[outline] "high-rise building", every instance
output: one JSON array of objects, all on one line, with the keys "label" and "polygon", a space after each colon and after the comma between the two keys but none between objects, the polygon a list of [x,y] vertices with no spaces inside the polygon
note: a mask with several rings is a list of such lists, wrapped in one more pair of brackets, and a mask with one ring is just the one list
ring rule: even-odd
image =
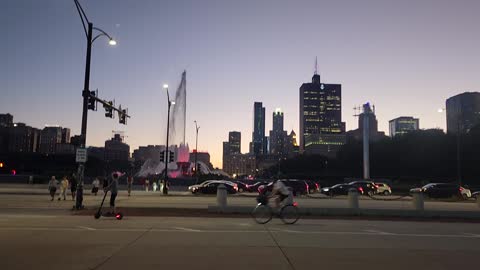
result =
[{"label": "high-rise building", "polygon": [[189,160],[192,164],[193,163],[195,162],[195,158],[197,158],[197,162],[201,162],[208,166],[209,170],[213,170],[213,166],[211,163],[210,158],[210,154],[207,152],[196,152],[198,153],[192,152],[189,156]]},{"label": "high-rise building", "polygon": [[399,117],[389,121],[389,133],[390,137],[394,137],[398,135],[401,135],[406,134],[412,131],[419,130],[419,118],[409,117],[402,116],[404,117]]},{"label": "high-rise building", "polygon": [[55,154],[56,152],[56,146],[62,142],[62,129],[61,127],[53,126],[47,126],[41,131],[40,136],[39,152],[43,154]]},{"label": "high-rise building", "polygon": [[0,114],[0,129],[1,127],[8,128],[13,127],[13,115],[6,113],[8,114]]},{"label": "high-rise building", "polygon": [[[338,143],[344,141],[345,125],[342,121],[341,112],[341,84],[331,84],[321,83],[320,76],[315,72],[310,83],[304,83],[300,88],[300,152],[306,151],[315,154],[324,154],[322,149],[315,147],[319,145],[323,145],[329,148],[330,143],[335,148]],[[307,147],[311,147],[310,151],[308,151]]]},{"label": "high-rise building", "polygon": [[123,137],[119,134],[114,134],[114,136],[111,140],[105,141],[105,161],[112,161],[117,160],[128,161],[130,157],[130,151],[129,153],[130,148],[129,145],[123,142]]},{"label": "high-rise building", "polygon": [[141,146],[133,152],[132,157],[133,157],[135,161],[142,161],[151,160],[156,162],[160,162],[160,157],[162,149],[164,150],[165,148],[164,146],[156,145],[150,145],[146,146]]},{"label": "high-rise building", "polygon": [[265,107],[262,106],[262,102],[254,102],[254,113],[253,126],[252,141],[250,145],[250,153],[254,155],[259,155],[266,154],[267,145],[265,135]]},{"label": "high-rise building", "polygon": [[37,152],[39,146],[40,132],[38,129],[28,126],[23,123],[15,123],[12,128],[9,129],[8,148],[8,152],[21,153],[30,153]]},{"label": "high-rise building", "polygon": [[63,144],[69,144],[71,143],[70,130],[69,128],[64,128],[62,129],[61,142]]},{"label": "high-rise building", "polygon": [[283,130],[284,122],[284,114],[279,107],[273,113],[273,126],[270,132],[269,141],[269,152],[274,155],[283,156],[286,154],[286,149],[285,149],[287,141],[287,132]]},{"label": "high-rise building", "polygon": [[223,171],[232,176],[250,175],[254,175],[256,171],[256,157],[252,155],[246,154],[232,154],[224,158],[224,162],[222,168]]},{"label": "high-rise building", "polygon": [[448,98],[446,102],[447,131],[447,133],[453,134],[462,133],[468,133],[470,129],[480,124],[480,92],[466,92],[461,94]]},{"label": "high-rise building", "polygon": [[241,153],[241,132],[236,131],[232,131],[230,132],[229,133],[229,141],[228,141],[230,148],[229,153],[232,154],[237,153]]}]

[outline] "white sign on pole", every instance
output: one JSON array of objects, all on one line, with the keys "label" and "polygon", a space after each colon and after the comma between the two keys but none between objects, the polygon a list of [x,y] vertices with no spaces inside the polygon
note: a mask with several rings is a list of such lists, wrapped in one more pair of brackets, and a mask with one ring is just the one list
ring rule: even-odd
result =
[{"label": "white sign on pole", "polygon": [[79,163],[85,163],[87,160],[87,149],[85,148],[78,148],[76,152],[76,162]]}]

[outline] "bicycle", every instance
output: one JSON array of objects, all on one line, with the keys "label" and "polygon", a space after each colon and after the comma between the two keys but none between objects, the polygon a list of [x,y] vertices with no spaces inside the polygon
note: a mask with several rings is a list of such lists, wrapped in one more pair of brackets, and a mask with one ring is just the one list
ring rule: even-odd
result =
[{"label": "bicycle", "polygon": [[[256,200],[259,202],[252,212],[252,216],[258,224],[265,224],[269,222],[273,218],[274,212],[272,207],[268,203],[268,198],[260,198]],[[291,204],[287,204],[281,207],[279,212],[275,213],[285,224],[293,224],[297,222],[300,218],[300,214],[296,203]]]}]

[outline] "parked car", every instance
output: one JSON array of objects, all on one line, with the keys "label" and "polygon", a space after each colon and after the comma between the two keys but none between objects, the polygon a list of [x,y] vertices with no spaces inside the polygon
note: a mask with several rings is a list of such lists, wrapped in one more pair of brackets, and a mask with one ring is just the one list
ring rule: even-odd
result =
[{"label": "parked car", "polygon": [[233,181],[233,183],[237,184],[238,190],[238,192],[242,192],[247,191],[247,184],[244,183],[240,181]]},{"label": "parked car", "polygon": [[479,196],[480,198],[480,191],[477,191],[472,193],[472,198],[477,199]]},{"label": "parked car", "polygon": [[229,194],[233,194],[237,193],[238,188],[237,185],[229,181],[211,181],[206,183],[202,183],[202,185],[198,185],[197,187],[193,187],[191,192],[194,194],[200,193],[205,194],[215,194],[217,193],[217,189],[220,184],[224,184]]},{"label": "parked car", "polygon": [[409,193],[417,192],[421,192],[430,198],[448,198],[455,197],[465,199],[469,199],[472,195],[470,190],[463,187],[457,184],[453,183],[431,183],[419,188],[411,189]]},{"label": "parked car", "polygon": [[249,192],[258,192],[258,187],[262,185],[267,185],[271,182],[260,181],[262,182],[257,182],[251,185],[249,184],[247,184],[246,189]]},{"label": "parked car", "polygon": [[384,183],[375,183],[375,185],[377,189],[376,193],[379,194],[385,195],[389,195],[392,194],[392,190],[390,186],[388,184]]},{"label": "parked car", "polygon": [[[301,195],[305,195],[308,194],[309,186],[304,180],[290,179],[282,179],[278,181],[281,181],[286,186],[292,190],[293,196]],[[273,186],[274,182],[270,182],[266,187],[267,188],[267,192],[271,192],[273,190]]]},{"label": "parked car", "polygon": [[359,188],[360,187],[361,187],[363,192],[362,194],[366,194],[370,196],[371,196],[377,193],[377,187],[376,187],[374,182],[370,181],[352,181],[354,182],[350,182],[349,184]]},{"label": "parked car", "polygon": [[308,191],[310,195],[311,194],[314,193],[319,192],[320,188],[320,185],[317,183],[313,181],[309,180],[305,180],[306,184],[307,183],[309,187]]},{"label": "parked car", "polygon": [[214,181],[215,180],[209,180],[205,181],[199,184],[189,186],[188,189],[190,192],[195,193],[194,190],[195,190],[202,186]]},{"label": "parked car", "polygon": [[351,188],[355,188],[358,190],[359,194],[363,194],[363,192],[364,192],[362,187],[358,187],[354,185],[343,183],[345,184],[337,184],[333,186],[329,187],[321,188],[321,193],[332,197],[334,196],[343,195],[348,195],[348,193]]}]

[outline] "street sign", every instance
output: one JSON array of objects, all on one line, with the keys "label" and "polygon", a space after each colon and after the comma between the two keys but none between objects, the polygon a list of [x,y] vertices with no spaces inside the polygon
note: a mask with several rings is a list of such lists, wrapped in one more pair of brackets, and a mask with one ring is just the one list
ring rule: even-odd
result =
[{"label": "street sign", "polygon": [[85,148],[78,148],[76,152],[76,162],[79,163],[85,163],[87,160],[87,149]]}]

